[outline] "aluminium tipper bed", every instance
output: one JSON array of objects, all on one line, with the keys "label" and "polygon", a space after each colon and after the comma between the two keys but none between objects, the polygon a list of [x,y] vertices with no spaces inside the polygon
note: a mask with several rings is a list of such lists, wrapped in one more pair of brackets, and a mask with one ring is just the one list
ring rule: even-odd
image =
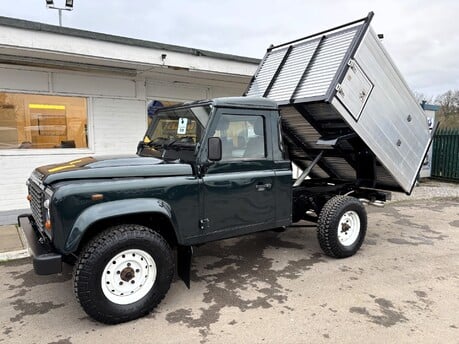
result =
[{"label": "aluminium tipper bed", "polygon": [[330,177],[345,180],[358,180],[362,186],[411,193],[421,166],[431,141],[431,134],[423,111],[370,25],[374,13],[370,12],[367,17],[308,37],[269,48],[250,84],[245,95],[266,97],[278,102],[282,117],[285,139],[292,161],[304,170],[322,150],[323,156],[311,172],[312,176],[324,178]]}]

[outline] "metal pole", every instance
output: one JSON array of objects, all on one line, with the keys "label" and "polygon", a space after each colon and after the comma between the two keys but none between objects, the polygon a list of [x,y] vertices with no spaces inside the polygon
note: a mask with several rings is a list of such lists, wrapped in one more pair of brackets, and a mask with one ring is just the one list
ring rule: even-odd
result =
[{"label": "metal pole", "polygon": [[62,9],[58,9],[59,15],[59,26],[63,27],[62,26]]},{"label": "metal pole", "polygon": [[311,163],[303,172],[300,176],[296,181],[293,186],[296,187],[296,186],[300,186],[309,174],[313,168],[318,162],[321,158],[324,152],[325,151],[320,151],[320,152]]}]

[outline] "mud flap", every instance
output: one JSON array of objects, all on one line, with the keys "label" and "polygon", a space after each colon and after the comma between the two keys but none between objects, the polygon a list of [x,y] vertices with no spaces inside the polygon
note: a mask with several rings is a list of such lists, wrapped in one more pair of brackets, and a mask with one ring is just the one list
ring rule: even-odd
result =
[{"label": "mud flap", "polygon": [[193,252],[192,246],[177,246],[177,265],[178,275],[184,282],[188,289],[190,289],[190,281],[191,263]]}]

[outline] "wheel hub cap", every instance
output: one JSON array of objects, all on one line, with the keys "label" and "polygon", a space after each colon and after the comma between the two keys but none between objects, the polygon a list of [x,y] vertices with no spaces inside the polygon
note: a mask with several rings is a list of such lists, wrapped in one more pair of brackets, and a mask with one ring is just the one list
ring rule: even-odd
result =
[{"label": "wheel hub cap", "polygon": [[135,273],[133,269],[129,267],[127,267],[121,271],[120,276],[123,281],[128,282],[135,277]]},{"label": "wheel hub cap", "polygon": [[121,252],[112,257],[107,263],[102,273],[101,280],[101,285],[102,291],[105,297],[112,302],[118,304],[128,304],[136,302],[145,296],[152,288],[156,279],[157,271],[155,262],[151,255],[144,250],[130,249]]},{"label": "wheel hub cap", "polygon": [[360,230],[360,218],[358,214],[354,211],[346,211],[342,216],[339,222],[338,229],[338,239],[340,243],[344,246],[349,246],[355,243],[355,242],[359,236]]}]

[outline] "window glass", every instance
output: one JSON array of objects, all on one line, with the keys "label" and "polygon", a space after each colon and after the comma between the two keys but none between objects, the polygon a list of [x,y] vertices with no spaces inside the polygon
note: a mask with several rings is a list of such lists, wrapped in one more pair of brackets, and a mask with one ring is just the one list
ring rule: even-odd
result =
[{"label": "window glass", "polygon": [[[210,111],[210,106],[198,106],[198,107],[171,109],[166,109],[159,111],[155,116],[156,121],[151,124],[147,131],[146,135],[149,141],[162,140],[166,140],[181,141],[191,143],[196,143],[200,141],[204,126],[207,122]],[[203,124],[203,119],[205,123]]]},{"label": "window glass", "polygon": [[85,98],[77,97],[67,97],[24,94],[0,93],[0,149],[35,149],[58,148],[87,148],[87,103]]},{"label": "window glass", "polygon": [[243,159],[254,159],[266,157],[264,121],[262,116],[225,115],[224,115],[218,121],[214,136],[222,138],[222,160]]},{"label": "window glass", "polygon": [[148,126],[150,125],[155,115],[158,111],[164,107],[167,107],[180,104],[177,102],[158,100],[154,100],[149,103],[147,112],[148,116]]}]

